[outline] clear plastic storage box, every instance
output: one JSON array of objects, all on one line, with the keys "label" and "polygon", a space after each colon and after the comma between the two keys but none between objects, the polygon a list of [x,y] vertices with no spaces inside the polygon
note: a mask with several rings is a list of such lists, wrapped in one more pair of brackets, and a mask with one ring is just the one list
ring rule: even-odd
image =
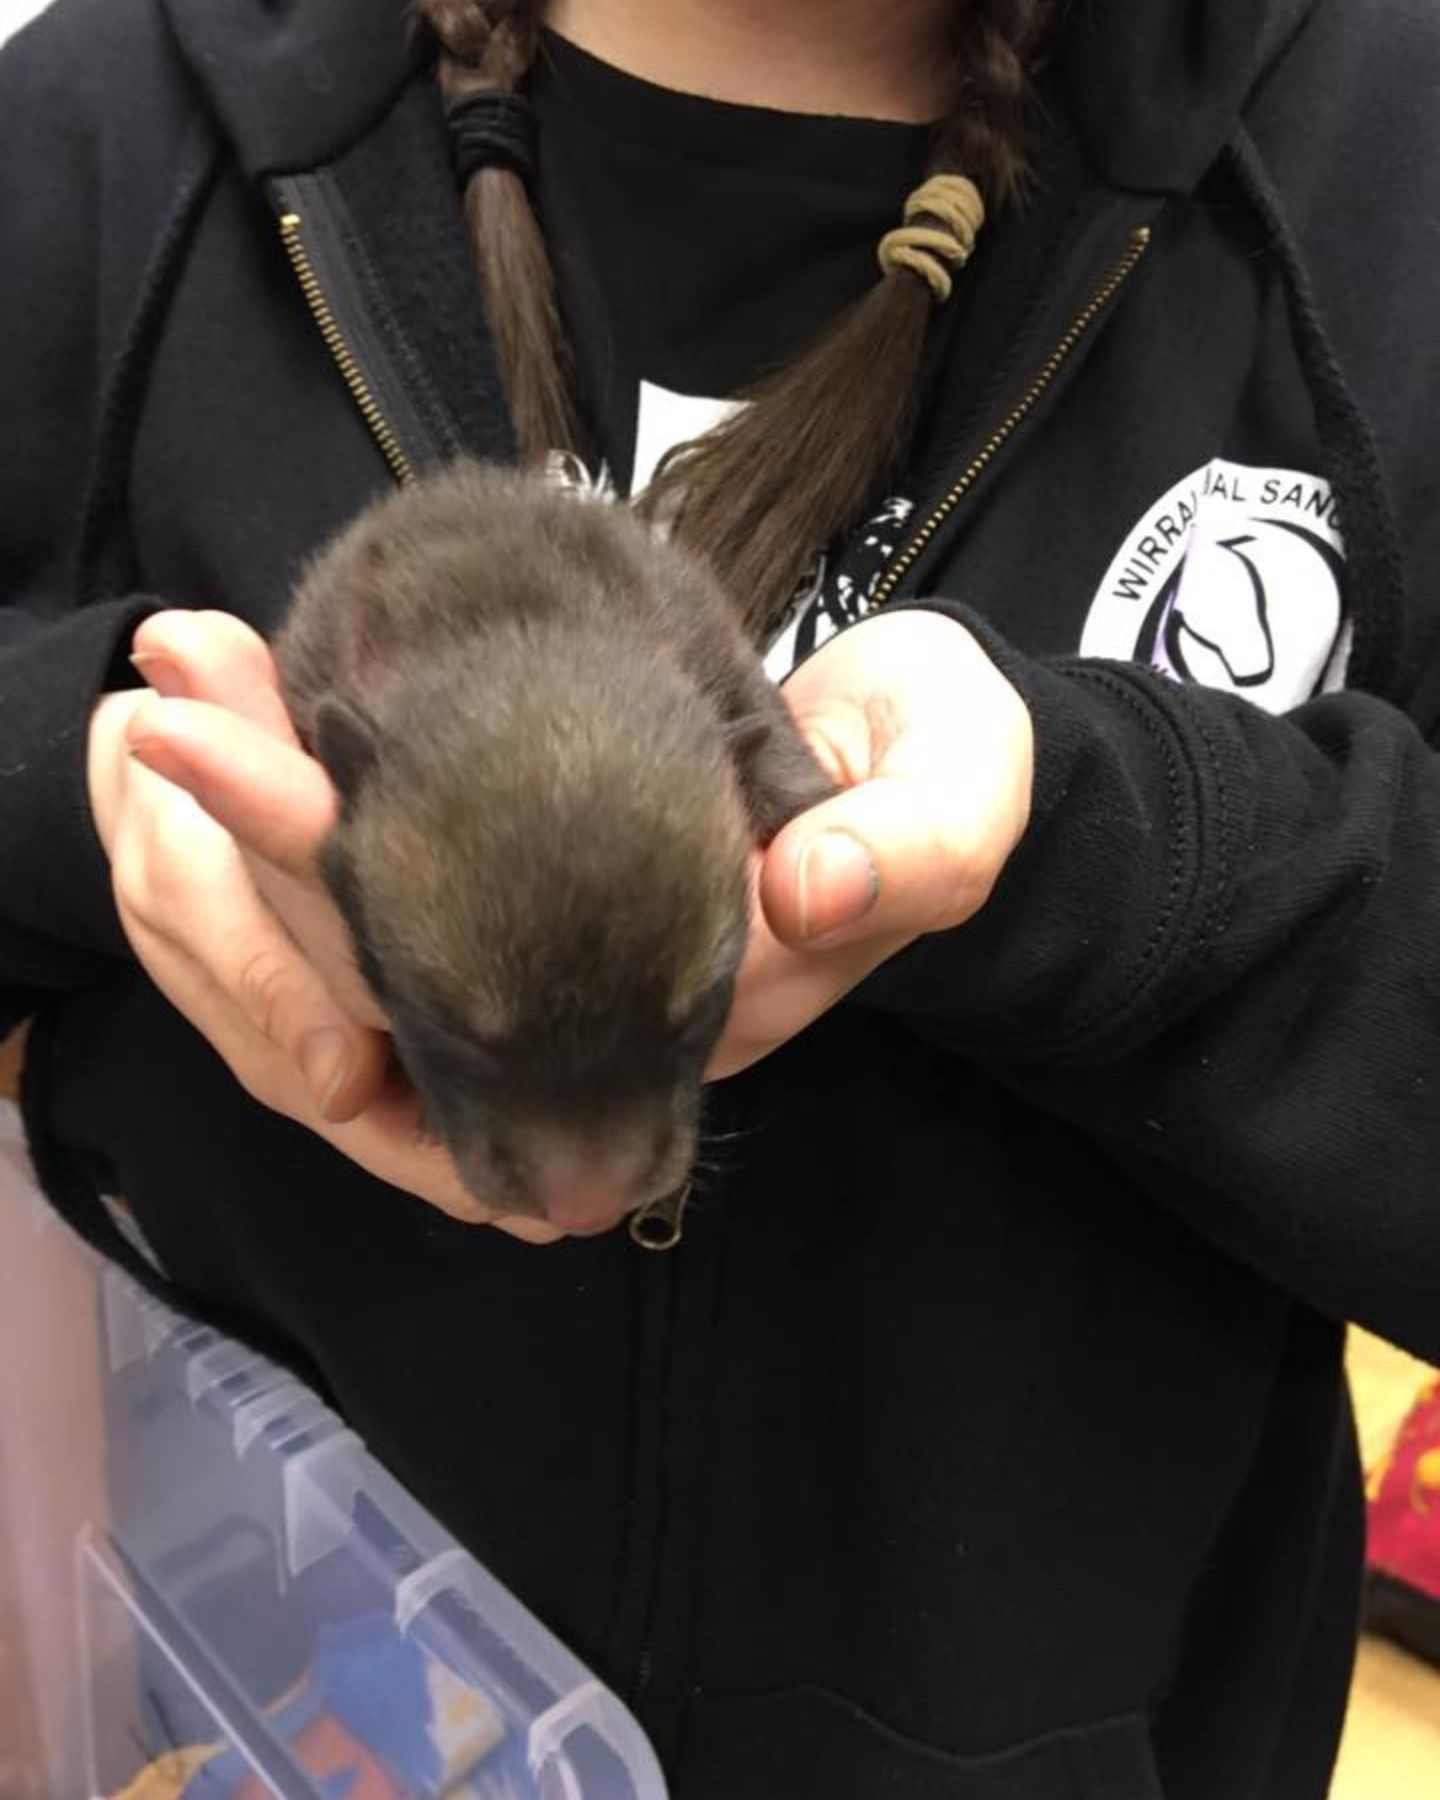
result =
[{"label": "clear plastic storage box", "polygon": [[665,1788],[651,1748],[625,1708],[369,1456],[360,1440],[304,1386],[262,1357],[163,1306],[80,1244],[37,1197],[12,1108],[0,1108],[0,1800],[567,1800],[664,1800]]}]

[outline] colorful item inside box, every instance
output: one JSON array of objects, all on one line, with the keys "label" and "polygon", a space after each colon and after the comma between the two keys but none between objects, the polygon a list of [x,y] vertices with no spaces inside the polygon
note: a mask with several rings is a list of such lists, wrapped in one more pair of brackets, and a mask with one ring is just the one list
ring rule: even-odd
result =
[{"label": "colorful item inside box", "polygon": [[[300,1685],[267,1713],[267,1723],[325,1800],[414,1800],[420,1795],[446,1800],[514,1800],[515,1790],[502,1769],[483,1769],[505,1737],[505,1728],[495,1707],[414,1640],[396,1637],[391,1620],[379,1615],[322,1627],[315,1664]],[[173,1748],[154,1761],[110,1800],[274,1800],[271,1791],[239,1750],[221,1745]]]}]

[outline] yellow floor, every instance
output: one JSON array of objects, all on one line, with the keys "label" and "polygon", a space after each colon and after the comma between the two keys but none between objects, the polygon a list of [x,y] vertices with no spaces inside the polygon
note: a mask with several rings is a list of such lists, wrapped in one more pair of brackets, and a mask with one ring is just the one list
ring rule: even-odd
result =
[{"label": "yellow floor", "polygon": [[[1440,1800],[1440,1674],[1387,1642],[1369,1639],[1362,1641],[1339,1764],[1331,1791],[1331,1800]],[[1351,1335],[1349,1367],[1366,1467],[1379,1456],[1403,1418],[1426,1371],[1412,1359],[1358,1330]]]},{"label": "yellow floor", "polygon": [[1331,1800],[1440,1800],[1440,1675],[1393,1645],[1368,1638],[1362,1642],[1339,1763],[1331,1790]]}]

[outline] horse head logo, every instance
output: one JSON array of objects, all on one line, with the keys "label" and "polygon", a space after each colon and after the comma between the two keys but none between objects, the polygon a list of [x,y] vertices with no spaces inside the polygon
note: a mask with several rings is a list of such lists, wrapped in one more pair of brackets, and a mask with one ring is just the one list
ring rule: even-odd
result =
[{"label": "horse head logo", "polygon": [[[1290,621],[1276,616],[1282,609],[1308,597],[1325,603],[1319,610],[1338,617],[1342,559],[1333,545],[1306,527],[1277,519],[1254,519],[1252,530],[1224,538],[1197,542],[1161,586],[1142,623],[1135,650],[1136,660],[1169,677],[1244,693],[1269,687],[1276,679],[1301,673],[1280,668],[1277,634],[1283,645],[1293,634]],[[1297,702],[1319,689],[1324,671],[1320,665],[1304,672],[1305,691],[1295,694]]]}]

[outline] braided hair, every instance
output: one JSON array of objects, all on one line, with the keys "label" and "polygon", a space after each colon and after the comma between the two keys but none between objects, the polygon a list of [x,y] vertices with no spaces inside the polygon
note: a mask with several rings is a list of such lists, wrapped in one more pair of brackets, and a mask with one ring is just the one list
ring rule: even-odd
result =
[{"label": "braided hair", "polygon": [[[900,261],[891,261],[873,286],[788,365],[755,383],[744,409],[666,458],[641,505],[668,519],[676,537],[711,560],[757,639],[778,623],[816,554],[858,519],[904,449],[935,292]],[[479,167],[466,182],[464,201],[486,311],[524,458],[533,462],[576,445],[571,370],[550,259],[523,180],[515,168],[499,162]],[[1051,0],[955,0],[953,106],[934,134],[928,173],[969,177],[992,208],[1014,201],[1023,183],[1029,74],[1048,25]],[[538,49],[540,0],[417,0],[419,14],[439,45],[438,80],[447,107],[481,93],[515,93],[522,88]],[[915,224],[943,228],[946,221],[918,216]]]}]

